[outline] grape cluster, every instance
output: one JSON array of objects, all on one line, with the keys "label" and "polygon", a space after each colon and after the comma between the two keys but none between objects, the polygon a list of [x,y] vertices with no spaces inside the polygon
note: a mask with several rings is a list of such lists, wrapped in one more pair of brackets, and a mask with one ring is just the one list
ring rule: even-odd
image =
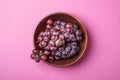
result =
[{"label": "grape cluster", "polygon": [[31,57],[33,60],[34,58],[36,62],[39,62],[41,60],[45,61],[49,60],[47,61],[59,60],[69,58],[77,54],[80,50],[79,42],[81,41],[83,37],[82,38],[82,33],[78,25],[77,24],[67,23],[63,21],[59,20],[53,21],[52,19],[48,19],[46,25],[47,23],[45,31],[40,32],[37,38],[36,44],[37,42],[39,49],[34,49],[32,52]]}]

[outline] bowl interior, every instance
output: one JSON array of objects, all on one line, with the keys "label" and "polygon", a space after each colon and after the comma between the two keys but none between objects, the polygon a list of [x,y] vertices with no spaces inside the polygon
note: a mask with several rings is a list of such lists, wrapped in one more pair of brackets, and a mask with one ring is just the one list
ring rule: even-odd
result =
[{"label": "bowl interior", "polygon": [[48,61],[44,62],[50,65],[57,66],[67,66],[72,64],[79,60],[82,56],[83,55],[87,45],[87,35],[86,31],[84,27],[77,19],[70,15],[63,13],[54,13],[56,14],[52,14],[44,18],[38,25],[35,31],[34,36],[34,44],[36,49],[39,49],[37,42],[36,44],[37,38],[38,36],[41,31],[45,31],[47,19],[51,18],[51,19],[55,20],[59,20],[72,23],[74,24],[78,24],[82,32],[83,38],[83,39],[80,43],[80,47],[81,49],[79,53],[73,57],[67,59],[55,61],[49,62],[51,61]]}]

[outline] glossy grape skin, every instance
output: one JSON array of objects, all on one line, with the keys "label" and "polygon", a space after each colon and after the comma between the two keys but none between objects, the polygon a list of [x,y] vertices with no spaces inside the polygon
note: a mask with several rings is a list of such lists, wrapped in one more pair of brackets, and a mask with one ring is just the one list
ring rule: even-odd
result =
[{"label": "glossy grape skin", "polygon": [[35,62],[38,62],[36,63],[40,62],[40,57],[37,55],[36,54],[34,60],[35,58]]},{"label": "glossy grape skin", "polygon": [[42,55],[40,58],[41,60],[45,61],[49,58],[45,55]]},{"label": "glossy grape skin", "polygon": [[52,19],[48,19],[47,22],[47,24],[52,25],[53,24],[53,20]]}]

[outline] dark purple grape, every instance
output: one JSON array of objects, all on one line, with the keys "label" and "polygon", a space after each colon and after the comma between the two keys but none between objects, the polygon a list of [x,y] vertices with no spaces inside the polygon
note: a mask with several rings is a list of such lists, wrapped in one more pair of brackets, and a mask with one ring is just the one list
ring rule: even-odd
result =
[{"label": "dark purple grape", "polygon": [[76,41],[76,38],[74,34],[70,34],[70,37],[71,41]]},{"label": "dark purple grape", "polygon": [[40,52],[36,49],[34,49],[33,48],[32,53],[37,54],[35,53],[39,53]]},{"label": "dark purple grape", "polygon": [[46,45],[47,45],[45,41],[42,41],[41,44],[44,48]]},{"label": "dark purple grape", "polygon": [[77,46],[77,42],[73,42],[72,41],[71,46]]},{"label": "dark purple grape", "polygon": [[53,27],[51,25],[47,25],[46,28],[47,29],[51,29]]},{"label": "dark purple grape", "polygon": [[71,51],[71,47],[66,47],[65,50],[67,53]]},{"label": "dark purple grape", "polygon": [[41,56],[43,53],[44,52],[40,50],[39,52],[39,56]]},{"label": "dark purple grape", "polygon": [[57,26],[53,27],[54,30],[59,31],[60,29],[59,25],[55,25]]},{"label": "dark purple grape", "polygon": [[48,40],[49,42],[49,37],[45,36],[44,38],[43,36],[43,40],[47,42]]},{"label": "dark purple grape", "polygon": [[52,56],[55,56],[55,52],[53,50],[51,53]]},{"label": "dark purple grape", "polygon": [[55,56],[60,57],[61,57],[61,53],[57,51],[55,54]]},{"label": "dark purple grape", "polygon": [[64,58],[62,59],[67,58],[65,57],[69,54],[65,51],[63,51],[62,54],[61,58]]},{"label": "dark purple grape", "polygon": [[46,55],[42,55],[40,58],[41,60],[46,61],[48,59]]},{"label": "dark purple grape", "polygon": [[77,36],[77,40],[79,41],[82,40],[82,36]]},{"label": "dark purple grape", "polygon": [[79,52],[80,51],[80,47],[78,45],[76,48],[76,52]]},{"label": "dark purple grape", "polygon": [[58,60],[61,58],[57,56],[56,57],[55,55],[55,59]]},{"label": "dark purple grape", "polygon": [[35,59],[34,57],[35,61],[36,62],[38,62],[36,63],[40,62],[40,58],[39,55],[35,55]]},{"label": "dark purple grape", "polygon": [[32,60],[33,59],[35,58],[35,54],[33,52],[31,55]]},{"label": "dark purple grape", "polygon": [[64,51],[64,47],[62,47],[58,48],[59,53],[60,52],[63,52]]},{"label": "dark purple grape", "polygon": [[72,56],[74,56],[76,53],[77,52],[73,49],[72,49],[69,54]]},{"label": "dark purple grape", "polygon": [[77,32],[75,31],[79,29],[79,26],[77,24],[73,24],[73,28],[74,32]]},{"label": "dark purple grape", "polygon": [[66,24],[66,22],[61,22],[60,24],[61,26],[65,26]]},{"label": "dark purple grape", "polygon": [[75,36],[81,36],[82,32],[80,30],[76,30],[75,34],[77,35]]}]

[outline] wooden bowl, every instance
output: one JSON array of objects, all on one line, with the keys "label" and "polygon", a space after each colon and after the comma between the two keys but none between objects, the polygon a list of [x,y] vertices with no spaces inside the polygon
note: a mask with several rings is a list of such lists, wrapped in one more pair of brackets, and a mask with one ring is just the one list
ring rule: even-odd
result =
[{"label": "wooden bowl", "polygon": [[81,49],[79,53],[73,57],[67,59],[55,61],[50,61],[52,62],[48,61],[46,61],[44,62],[50,65],[60,67],[64,66],[68,66],[74,63],[80,59],[82,57],[87,46],[88,39],[86,30],[79,20],[69,14],[65,13],[63,13],[59,12],[61,13],[56,13],[48,15],[48,16],[43,19],[42,18],[42,22],[41,20],[37,27],[34,34],[34,45],[37,50],[38,48],[38,44],[36,43],[38,35],[40,32],[45,30],[47,19],[51,19],[50,18],[54,20],[59,20],[72,23],[77,24],[78,24],[82,32],[83,38],[83,39],[80,43],[80,47]]}]

